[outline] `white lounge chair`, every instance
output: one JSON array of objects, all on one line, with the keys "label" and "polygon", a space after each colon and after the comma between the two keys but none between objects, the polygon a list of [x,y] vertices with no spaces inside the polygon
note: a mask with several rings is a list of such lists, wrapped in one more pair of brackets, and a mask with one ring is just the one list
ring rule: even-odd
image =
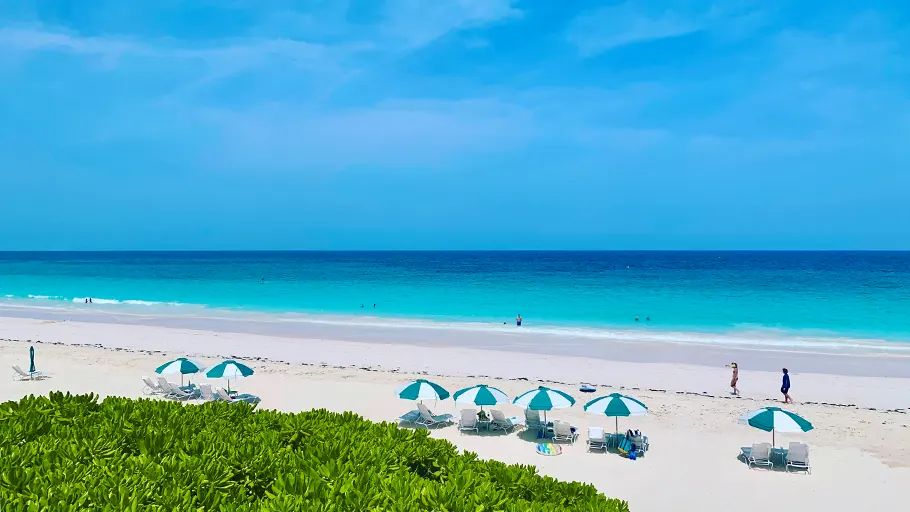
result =
[{"label": "white lounge chair", "polygon": [[570,443],[574,443],[578,436],[577,432],[573,430],[573,427],[568,422],[556,420],[558,421],[554,421],[554,434],[553,441],[569,441]]},{"label": "white lounge chair", "polygon": [[466,409],[461,411],[461,415],[458,427],[461,432],[472,431],[477,432],[479,431],[477,423],[477,411],[473,409]]},{"label": "white lounge chair", "polygon": [[634,435],[630,432],[627,437],[635,448],[638,455],[643,455],[649,448],[648,437],[641,435],[641,433],[636,430]]},{"label": "white lounge chair", "polygon": [[535,410],[525,409],[525,422],[527,429],[532,430],[543,431],[545,427],[540,417],[540,412]]},{"label": "white lounge chair", "polygon": [[790,468],[794,468],[796,470],[801,470],[805,471],[809,474],[811,474],[811,470],[809,462],[808,445],[801,443],[791,442],[787,453],[785,470],[789,472]]},{"label": "white lounge chair", "polygon": [[239,394],[232,397],[222,388],[218,387],[214,388],[216,396],[222,400],[233,403],[243,402],[252,404],[256,404],[261,401],[260,397],[249,394]]},{"label": "white lounge chair", "polygon": [[170,398],[173,393],[170,382],[164,377],[157,377],[158,387],[161,390],[160,395],[166,398]]},{"label": "white lounge chair", "polygon": [[217,401],[219,399],[214,393],[210,384],[200,384],[199,389],[200,399],[205,402]]},{"label": "white lounge chair", "polygon": [[599,427],[588,427],[587,434],[587,451],[598,450],[606,450],[606,434],[603,428]]},{"label": "white lounge chair", "polygon": [[490,411],[492,420],[490,426],[491,430],[501,430],[506,432],[510,432],[516,428],[524,425],[524,420],[512,417],[505,417],[504,412],[494,409]]},{"label": "white lounge chair", "polygon": [[754,466],[764,466],[773,469],[773,463],[770,459],[771,451],[771,443],[756,443],[749,447],[745,447],[741,448],[741,454],[750,469]]},{"label": "white lounge chair", "polygon": [[141,392],[145,395],[158,395],[166,393],[159,385],[154,382],[147,376],[143,376],[142,379],[144,386]]},{"label": "white lounge chair", "polygon": [[13,380],[40,380],[48,377],[44,372],[39,371],[31,372],[27,372],[17,365],[12,365],[12,369],[14,370],[14,374],[12,376]]},{"label": "white lounge chair", "polygon": [[433,415],[423,403],[418,403],[418,410],[420,413],[420,418],[415,424],[428,428],[440,425],[447,425],[453,421],[453,417],[451,414]]},{"label": "white lounge chair", "polygon": [[169,388],[166,397],[177,400],[190,400],[200,398],[200,393],[198,389],[194,390],[186,390],[173,383],[167,382]]}]

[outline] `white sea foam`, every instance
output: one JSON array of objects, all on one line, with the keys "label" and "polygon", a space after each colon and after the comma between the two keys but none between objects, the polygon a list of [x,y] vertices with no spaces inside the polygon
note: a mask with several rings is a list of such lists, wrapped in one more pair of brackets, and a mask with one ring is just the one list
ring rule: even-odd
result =
[{"label": "white sea foam", "polygon": [[[99,298],[91,297],[92,304],[122,304],[122,301],[115,299],[111,299]],[[72,303],[84,303],[90,298],[88,297],[77,297],[72,299]]]},{"label": "white sea foam", "polygon": [[[101,306],[116,307],[118,314],[145,316],[187,316],[213,320],[236,321],[251,320],[259,322],[296,323],[367,328],[448,331],[467,335],[484,333],[511,336],[566,337],[629,343],[666,343],[670,344],[726,346],[761,350],[853,351],[878,351],[895,354],[910,354],[910,343],[850,337],[819,331],[797,331],[746,324],[724,331],[712,332],[647,328],[627,330],[603,327],[541,325],[526,325],[519,328],[497,322],[466,321],[324,314],[288,313],[271,313],[214,308],[201,304],[190,304],[132,299],[92,298],[92,303]],[[32,299],[58,299],[61,303],[83,304],[88,297],[78,297],[68,300],[64,297],[29,295]],[[35,302],[29,307],[26,302],[9,307],[47,309]],[[74,305],[57,309],[73,309]],[[165,313],[162,307],[169,307]]]},{"label": "white sea foam", "polygon": [[857,339],[840,336],[833,333],[789,331],[773,328],[762,330],[754,328],[742,331],[735,329],[724,332],[665,331],[651,329],[633,330],[622,330],[606,328],[558,326],[523,326],[519,329],[513,325],[506,325],[498,323],[438,321],[414,319],[323,315],[304,315],[295,314],[261,318],[267,321],[299,322],[329,325],[371,327],[380,328],[450,330],[464,332],[563,337],[571,337],[634,343],[639,342],[727,346],[764,350],[787,349],[802,349],[813,350],[828,349],[836,351],[853,349],[866,350],[871,349],[894,353],[910,353],[910,343],[895,342],[876,339]]}]

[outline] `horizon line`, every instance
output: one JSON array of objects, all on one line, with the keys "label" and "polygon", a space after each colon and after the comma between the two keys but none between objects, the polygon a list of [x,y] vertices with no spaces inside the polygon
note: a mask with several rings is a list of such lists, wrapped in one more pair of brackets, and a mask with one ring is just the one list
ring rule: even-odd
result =
[{"label": "horizon line", "polygon": [[10,250],[0,250],[0,254],[17,254],[102,253],[515,253],[519,252],[534,253],[599,253],[622,252],[657,253],[664,252],[703,253],[711,252],[740,253],[770,253],[774,252],[809,253],[837,253],[854,252],[877,253],[909,253],[910,249],[749,249],[671,249],[666,249],[96,249]]}]

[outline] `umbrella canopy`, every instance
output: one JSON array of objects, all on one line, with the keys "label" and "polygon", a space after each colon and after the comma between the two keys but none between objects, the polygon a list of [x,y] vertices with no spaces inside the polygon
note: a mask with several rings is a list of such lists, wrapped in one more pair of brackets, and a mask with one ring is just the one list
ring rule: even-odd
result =
[{"label": "umbrella canopy", "polygon": [[31,373],[35,373],[36,371],[34,356],[35,351],[33,346],[30,346],[30,351],[29,349],[30,357],[30,365],[29,372]]},{"label": "umbrella canopy", "polygon": [[615,417],[616,429],[618,433],[618,417],[636,416],[646,414],[648,410],[645,404],[634,398],[617,393],[614,393],[609,395],[593,399],[584,405],[584,410],[589,413],[611,417]]},{"label": "umbrella canopy", "polygon": [[230,380],[251,376],[255,372],[251,368],[241,363],[231,360],[225,360],[210,369],[205,375],[209,378],[223,378],[228,380],[228,391],[230,391]]},{"label": "umbrella canopy", "polygon": [[503,403],[508,403],[511,401],[505,393],[497,388],[489,386],[485,384],[480,384],[454,392],[453,397],[456,403],[470,403],[481,407],[486,406],[492,406]]},{"label": "umbrella canopy", "polygon": [[644,415],[649,411],[645,404],[634,398],[617,393],[614,393],[609,395],[593,399],[583,406],[585,411],[593,414],[604,415],[611,417],[620,417]]},{"label": "umbrella canopy", "polygon": [[196,373],[204,370],[204,365],[184,357],[181,357],[163,364],[154,370],[159,374],[181,374],[181,384],[182,384],[183,375]]},{"label": "umbrella canopy", "polygon": [[553,409],[568,408],[575,404],[575,398],[561,391],[541,386],[539,388],[528,391],[518,396],[513,400],[513,404],[527,409],[541,411],[548,411]]},{"label": "umbrella canopy", "polygon": [[751,426],[767,432],[772,432],[772,445],[774,442],[774,436],[777,431],[788,433],[807,432],[815,428],[810,422],[796,414],[776,407],[765,407],[747,413],[739,419],[739,423]]},{"label": "umbrella canopy", "polygon": [[190,374],[199,372],[203,370],[204,366],[196,362],[184,357],[183,357],[167,362],[156,368],[155,372],[159,374]]},{"label": "umbrella canopy", "polygon": [[399,398],[407,400],[443,400],[449,397],[450,393],[438,384],[422,379],[404,384],[397,389],[396,393]]}]

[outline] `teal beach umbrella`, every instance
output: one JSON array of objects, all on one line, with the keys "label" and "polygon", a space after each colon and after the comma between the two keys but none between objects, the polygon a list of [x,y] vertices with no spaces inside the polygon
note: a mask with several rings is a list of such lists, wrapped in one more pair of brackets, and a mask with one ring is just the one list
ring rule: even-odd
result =
[{"label": "teal beach umbrella", "polygon": [[544,418],[546,422],[546,412],[553,409],[568,408],[575,404],[575,399],[571,396],[561,391],[541,386],[536,389],[528,391],[518,396],[513,400],[513,404],[526,409],[538,411],[544,411]]},{"label": "teal beach umbrella", "polygon": [[30,365],[29,372],[31,373],[35,373],[36,371],[35,361],[34,357],[35,351],[33,346],[30,346]]},{"label": "teal beach umbrella", "polygon": [[184,357],[181,357],[163,364],[154,370],[159,374],[181,374],[181,384],[183,384],[183,375],[197,373],[204,370],[204,365]]},{"label": "teal beach umbrella", "polygon": [[513,400],[513,404],[530,410],[547,411],[554,409],[567,408],[575,404],[575,399],[566,393],[558,390],[540,386],[539,388],[528,391],[518,396]]},{"label": "teal beach umbrella", "polygon": [[647,413],[648,409],[645,404],[634,398],[617,393],[614,393],[609,395],[593,399],[583,406],[585,411],[592,414],[603,415],[616,418],[616,431],[618,434],[618,417],[623,417],[643,415]]},{"label": "teal beach umbrella", "polygon": [[437,384],[424,379],[419,379],[405,384],[401,386],[396,390],[396,394],[399,398],[407,400],[443,400],[449,397],[450,393],[441,386]]},{"label": "teal beach umbrella", "polygon": [[226,360],[211,368],[205,375],[209,378],[223,378],[228,380],[228,391],[230,391],[230,380],[234,378],[234,380],[250,376],[254,373],[253,369],[241,363],[231,360]]},{"label": "teal beach umbrella", "polygon": [[497,388],[489,386],[485,384],[480,384],[471,387],[465,388],[455,392],[452,396],[456,403],[468,403],[480,406],[482,411],[483,406],[494,406],[503,403],[509,403],[511,400],[506,394]]},{"label": "teal beach umbrella", "polygon": [[747,413],[739,419],[739,423],[751,426],[767,432],[772,432],[772,445],[775,444],[775,432],[779,431],[787,433],[807,432],[815,428],[809,421],[794,413],[775,407],[764,407]]}]

